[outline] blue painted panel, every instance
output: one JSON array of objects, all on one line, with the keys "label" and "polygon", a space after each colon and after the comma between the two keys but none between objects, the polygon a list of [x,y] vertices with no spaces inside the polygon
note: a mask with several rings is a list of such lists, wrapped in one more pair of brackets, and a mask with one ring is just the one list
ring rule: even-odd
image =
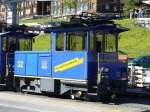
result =
[{"label": "blue painted panel", "polygon": [[97,57],[97,53],[93,51],[89,51],[88,54],[88,71],[87,69],[88,73],[88,80],[94,81],[97,80],[97,76],[98,70],[97,72],[98,68]]},{"label": "blue painted panel", "polygon": [[1,51],[0,58],[0,73],[1,77],[5,77],[6,73],[6,53],[2,52]]},{"label": "blue painted panel", "polygon": [[16,75],[25,75],[26,69],[26,54],[22,53],[15,53],[15,72],[14,70],[15,74]]},{"label": "blue painted panel", "polygon": [[38,69],[37,71],[38,67],[38,54],[33,52],[34,53],[27,53],[26,62],[26,75],[29,76],[37,76],[38,74]]},{"label": "blue painted panel", "polygon": [[116,78],[117,73],[119,72],[121,76],[121,77],[125,77],[124,74],[127,75],[127,64],[125,63],[120,62],[116,62],[112,63],[114,62],[108,62],[110,63],[106,62],[105,63],[101,63],[101,67],[108,68],[109,68],[109,72],[108,73],[110,81],[111,80],[115,80]]},{"label": "blue painted panel", "polygon": [[51,58],[51,53],[47,54],[42,54],[44,53],[40,54],[39,55],[39,60],[38,64],[39,62],[38,67],[38,76],[45,77],[51,77],[52,73],[51,72],[51,62],[52,56]]},{"label": "blue painted panel", "polygon": [[87,52],[73,51],[75,52],[71,51],[73,52],[65,51],[55,51],[53,52],[52,53],[52,66],[53,64],[52,73],[52,77],[55,78],[61,78],[74,79],[83,80],[87,79]]}]

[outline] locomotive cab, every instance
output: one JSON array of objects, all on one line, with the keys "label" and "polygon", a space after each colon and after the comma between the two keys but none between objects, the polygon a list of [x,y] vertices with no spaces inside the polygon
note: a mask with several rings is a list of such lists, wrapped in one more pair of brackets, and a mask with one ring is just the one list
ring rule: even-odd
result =
[{"label": "locomotive cab", "polygon": [[[118,41],[119,33],[120,33],[127,30],[123,28],[119,28],[114,25],[98,25],[94,27],[89,27],[86,29],[78,28],[70,29],[66,28],[66,31],[64,30],[52,30],[52,39],[53,43],[52,45],[52,49],[61,61],[57,60],[58,63],[62,63],[61,57],[65,58],[69,57],[66,55],[75,55],[75,54],[79,57],[81,53],[86,53],[83,55],[87,55],[87,57],[83,58],[87,61],[85,67],[79,69],[81,69],[80,73],[79,71],[74,70],[68,73],[73,74],[71,75],[66,77],[67,71],[65,74],[65,70],[60,72],[61,73],[57,73],[56,77],[60,78],[68,78],[72,79],[72,78],[85,81],[87,87],[86,90],[87,94],[90,95],[96,93],[98,97],[100,97],[105,100],[108,99],[115,94],[121,94],[126,92],[127,84],[127,62],[123,62],[119,61],[118,54],[119,56],[118,47]],[[81,89],[83,85],[81,84],[79,88]],[[87,72],[82,72],[82,70],[86,71]],[[84,75],[81,75],[81,71]],[[63,77],[60,76],[63,75]],[[69,80],[68,83],[70,83]]]},{"label": "locomotive cab", "polygon": [[17,51],[21,51],[19,50],[25,51],[32,50],[32,39],[35,35],[36,34],[26,32],[19,29],[19,31],[15,30],[12,31],[9,29],[10,30],[6,29],[8,30],[3,33],[0,33],[0,83],[2,87],[7,87],[7,89],[10,88],[12,89],[13,85],[14,73],[14,52]]}]

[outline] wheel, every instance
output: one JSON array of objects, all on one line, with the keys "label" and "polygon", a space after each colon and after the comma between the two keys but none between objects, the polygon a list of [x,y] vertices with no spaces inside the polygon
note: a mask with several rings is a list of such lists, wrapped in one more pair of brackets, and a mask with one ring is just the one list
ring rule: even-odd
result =
[{"label": "wheel", "polygon": [[111,95],[112,95],[111,91],[111,87],[109,85],[109,83],[108,83],[104,81],[98,84],[98,88],[97,92],[99,100],[100,100],[105,103],[108,103],[111,99]]},{"label": "wheel", "polygon": [[23,93],[27,94],[29,92],[23,90],[26,89],[27,89],[27,85],[23,85],[20,90],[21,93]]}]

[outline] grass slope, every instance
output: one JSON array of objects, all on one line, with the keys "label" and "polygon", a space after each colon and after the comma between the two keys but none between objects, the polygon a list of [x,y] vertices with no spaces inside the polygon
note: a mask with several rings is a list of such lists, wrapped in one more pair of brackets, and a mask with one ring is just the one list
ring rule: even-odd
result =
[{"label": "grass slope", "polygon": [[119,49],[126,52],[127,54],[128,52],[129,57],[137,57],[143,55],[150,55],[150,29],[147,29],[140,27],[134,25],[135,21],[136,20],[123,19],[125,20],[116,20],[115,22],[121,25],[121,26],[126,27],[130,29],[130,31],[125,32],[121,34],[120,35],[119,45]]}]

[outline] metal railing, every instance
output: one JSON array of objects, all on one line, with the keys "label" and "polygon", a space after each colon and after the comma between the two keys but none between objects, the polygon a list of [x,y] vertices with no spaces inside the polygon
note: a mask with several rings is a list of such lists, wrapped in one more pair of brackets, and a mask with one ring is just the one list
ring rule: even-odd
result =
[{"label": "metal railing", "polygon": [[146,83],[149,83],[150,85],[150,69],[148,68],[144,68],[140,66],[134,66],[130,65],[132,66],[128,66],[128,75],[129,85],[136,87],[144,87],[145,82]]}]

